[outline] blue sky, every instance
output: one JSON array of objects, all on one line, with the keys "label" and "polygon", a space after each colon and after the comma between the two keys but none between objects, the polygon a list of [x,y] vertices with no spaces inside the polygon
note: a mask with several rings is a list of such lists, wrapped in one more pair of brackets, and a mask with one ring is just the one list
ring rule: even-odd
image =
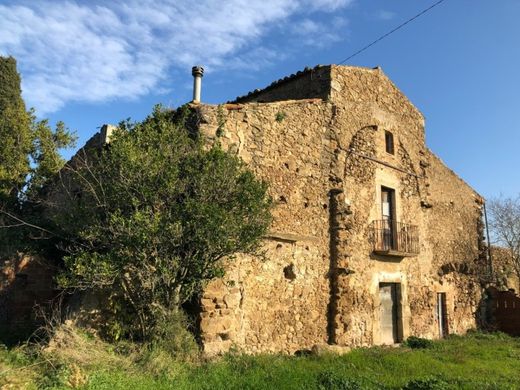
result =
[{"label": "blue sky", "polygon": [[[338,62],[431,4],[434,0],[202,0],[197,2],[182,0],[71,1],[59,0],[21,1],[0,0],[0,54],[17,57],[25,101],[53,123],[61,119],[79,135],[80,146],[104,123],[116,123],[129,117],[138,120],[147,115],[156,102],[175,108],[191,99],[191,65],[205,65],[202,101],[210,103],[221,103],[308,66]],[[520,194],[520,134],[515,116],[520,112],[518,91],[520,86],[520,0],[446,0],[441,5],[353,59],[347,64],[372,67],[380,64],[384,71],[425,115],[428,146],[451,168],[485,197]]]}]

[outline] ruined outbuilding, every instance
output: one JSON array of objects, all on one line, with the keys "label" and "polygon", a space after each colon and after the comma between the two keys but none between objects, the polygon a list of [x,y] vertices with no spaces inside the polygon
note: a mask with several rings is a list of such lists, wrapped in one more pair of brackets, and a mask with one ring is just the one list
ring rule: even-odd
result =
[{"label": "ruined outbuilding", "polygon": [[228,264],[226,278],[210,283],[201,300],[200,329],[204,350],[209,354],[227,351],[232,347],[248,352],[293,352],[324,343],[346,346],[361,346],[399,343],[410,335],[437,339],[451,333],[462,333],[476,327],[481,295],[480,271],[483,264],[481,211],[484,200],[428,149],[425,143],[425,119],[419,111],[379,68],[372,69],[330,65],[305,70],[223,105],[194,104],[201,133],[241,157],[257,175],[270,183],[271,195],[275,201],[274,219],[269,236],[265,238],[265,259],[242,256]]}]

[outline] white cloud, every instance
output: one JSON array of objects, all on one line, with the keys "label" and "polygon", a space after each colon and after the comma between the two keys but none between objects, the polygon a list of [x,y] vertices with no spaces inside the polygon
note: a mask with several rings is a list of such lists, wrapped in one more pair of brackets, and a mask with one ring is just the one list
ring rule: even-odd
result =
[{"label": "white cloud", "polygon": [[17,58],[23,79],[24,96],[29,104],[35,106],[40,114],[56,111],[69,102],[97,102],[120,98],[136,98],[151,92],[169,88],[164,81],[170,68],[186,69],[200,62],[210,71],[226,66],[237,68],[249,66],[261,67],[274,61],[280,53],[262,45],[261,41],[273,27],[295,20],[306,30],[299,33],[308,36],[323,32],[322,40],[337,40],[333,31],[313,21],[309,13],[334,11],[348,6],[353,0],[206,0],[195,2],[184,0],[117,0],[110,2],[78,2],[66,0],[50,0],[35,2],[26,0],[13,5],[5,4],[0,6],[0,55],[12,55]]},{"label": "white cloud", "polygon": [[353,0],[305,0],[301,2],[303,6],[307,7],[313,10],[332,11],[348,6],[353,3]]},{"label": "white cloud", "polygon": [[384,21],[391,20],[395,17],[395,13],[390,11],[385,10],[381,10],[376,14],[376,18],[380,20],[386,20]]},{"label": "white cloud", "polygon": [[325,22],[320,22],[305,18],[293,24],[292,29],[293,34],[298,38],[298,42],[310,46],[319,47],[323,47],[342,40],[345,35],[345,26],[349,23],[346,19],[339,17],[335,17]]}]

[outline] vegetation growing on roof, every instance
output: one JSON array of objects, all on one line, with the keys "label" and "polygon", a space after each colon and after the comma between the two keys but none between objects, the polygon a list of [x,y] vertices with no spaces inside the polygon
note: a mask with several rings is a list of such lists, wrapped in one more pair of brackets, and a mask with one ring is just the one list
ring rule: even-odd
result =
[{"label": "vegetation growing on roof", "polygon": [[276,113],[275,120],[280,123],[281,122],[285,119],[286,115],[286,113],[282,111],[280,111]]}]

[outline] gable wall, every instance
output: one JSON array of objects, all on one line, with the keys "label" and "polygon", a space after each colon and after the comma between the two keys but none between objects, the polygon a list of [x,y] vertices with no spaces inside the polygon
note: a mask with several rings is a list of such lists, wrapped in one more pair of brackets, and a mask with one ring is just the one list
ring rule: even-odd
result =
[{"label": "gable wall", "polygon": [[[475,327],[480,295],[477,273],[479,264],[480,197],[434,156],[424,145],[424,119],[420,113],[380,70],[332,66],[331,71],[331,90],[327,101],[307,100],[226,105],[220,107],[198,106],[204,120],[200,131],[213,138],[219,123],[226,122],[221,144],[238,153],[258,175],[270,183],[272,196],[277,202],[274,212],[273,235],[265,241],[266,257],[264,261],[242,257],[229,266],[226,279],[210,284],[202,301],[201,331],[206,353],[224,351],[232,345],[249,352],[270,351],[292,352],[327,342],[352,346],[380,344],[379,283],[396,281],[401,287],[401,331],[403,338],[412,335],[434,338],[439,336],[435,309],[437,292],[446,292],[448,299],[449,323],[451,331],[459,333]],[[373,255],[370,238],[372,220],[381,219],[380,190],[382,185],[395,188],[397,196],[397,215],[399,221],[419,226],[420,255],[396,259]],[[389,155],[384,149],[384,130],[394,133],[395,155]],[[285,277],[283,269],[290,266],[294,274],[292,279]],[[270,91],[273,101],[283,96],[282,91]]]}]

